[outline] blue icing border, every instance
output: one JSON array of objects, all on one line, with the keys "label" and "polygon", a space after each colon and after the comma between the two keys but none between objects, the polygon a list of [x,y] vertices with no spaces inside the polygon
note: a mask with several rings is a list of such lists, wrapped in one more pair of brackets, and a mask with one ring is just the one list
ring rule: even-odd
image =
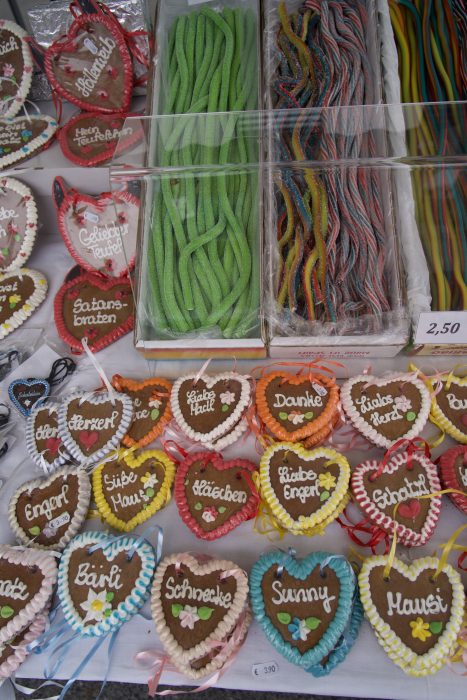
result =
[{"label": "blue icing border", "polygon": [[[153,547],[145,540],[130,535],[116,536],[106,532],[84,532],[74,538],[67,546],[63,552],[58,569],[58,585],[57,592],[65,619],[72,628],[84,636],[95,637],[100,637],[116,630],[142,607],[149,596],[153,577],[156,566],[156,559]],[[134,584],[133,591],[104,621],[83,626],[82,619],[74,607],[69,593],[68,580],[68,568],[70,557],[75,550],[84,546],[93,546],[110,538],[116,539],[105,548],[120,551],[130,550],[137,543],[136,551],[142,562],[142,568]]]},{"label": "blue icing border", "polygon": [[[289,662],[308,669],[319,664],[322,658],[333,651],[342,636],[351,616],[353,598],[356,587],[356,581],[354,573],[348,561],[343,556],[324,552],[314,552],[302,559],[296,559],[279,551],[262,555],[258,561],[253,565],[250,575],[250,596],[253,613],[263,630],[268,640]],[[292,576],[303,581],[315,567],[328,559],[327,566],[334,571],[340,582],[340,593],[335,617],[321,638],[318,644],[303,654],[289,642],[285,640],[266,613],[261,585],[263,577],[268,569],[274,565],[282,566]]]},{"label": "blue icing border", "polygon": [[[42,406],[47,400],[50,397],[51,389],[49,381],[45,379],[35,378],[30,378],[28,379],[16,379],[12,381],[8,387],[8,393],[10,400],[17,409],[24,417],[29,418],[34,410]],[[44,387],[45,391],[44,395],[39,399],[29,408],[24,408],[17,399],[13,392],[14,387],[20,384],[31,387],[38,384],[42,385]]]}]

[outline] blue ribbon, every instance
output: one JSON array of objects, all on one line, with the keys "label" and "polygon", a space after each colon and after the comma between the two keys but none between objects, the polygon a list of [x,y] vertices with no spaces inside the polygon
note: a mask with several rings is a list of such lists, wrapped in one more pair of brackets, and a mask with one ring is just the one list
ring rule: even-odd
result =
[{"label": "blue ribbon", "polygon": [[[73,684],[79,677],[82,672],[102,645],[109,637],[103,637],[98,639],[91,649],[75,670],[61,692],[58,700],[63,700],[63,699]],[[119,628],[112,633],[107,651],[107,662],[106,671],[99,694],[95,700],[99,700],[102,693],[107,682],[109,672],[111,664],[111,659],[117,637],[120,630]]]}]

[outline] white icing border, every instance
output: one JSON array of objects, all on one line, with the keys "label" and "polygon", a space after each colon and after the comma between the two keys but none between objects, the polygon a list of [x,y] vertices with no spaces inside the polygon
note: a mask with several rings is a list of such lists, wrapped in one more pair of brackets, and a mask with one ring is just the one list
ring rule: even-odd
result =
[{"label": "white icing border", "polygon": [[12,618],[4,627],[0,628],[0,643],[4,642],[9,640],[28,626],[39,612],[43,611],[51,596],[57,577],[57,565],[54,557],[50,554],[27,548],[16,549],[7,545],[0,545],[0,567],[2,558],[11,563],[25,566],[37,566],[41,571],[44,578],[40,589],[19,613]]},{"label": "white icing border", "polygon": [[26,119],[30,121],[37,120],[41,120],[46,122],[46,128],[27,145],[27,152],[23,151],[23,147],[11,153],[0,156],[0,170],[19,162],[21,162],[31,157],[44,148],[53,137],[58,128],[58,123],[54,118],[46,114],[32,115],[25,117],[0,118],[0,129],[2,121],[12,123],[20,119]]},{"label": "white icing border", "polygon": [[31,189],[17,179],[4,176],[0,178],[0,187],[14,192],[18,194],[22,197],[29,197],[29,200],[25,203],[26,217],[26,230],[23,237],[22,243],[17,255],[13,260],[8,267],[0,269],[6,272],[16,269],[19,263],[22,265],[26,264],[32,252],[37,231],[38,218],[37,205]]},{"label": "white icing border", "polygon": [[[36,479],[25,483],[17,489],[10,501],[8,512],[10,526],[19,542],[32,548],[42,550],[62,550],[79,530],[85,519],[88,511],[91,494],[91,484],[87,473],[79,467],[63,468],[55,472],[47,479]],[[46,488],[56,480],[66,476],[77,476],[78,482],[77,505],[66,530],[58,542],[54,542],[49,545],[37,544],[33,539],[20,525],[17,518],[16,509],[19,498],[24,491]]]},{"label": "white icing border", "polygon": [[[48,284],[46,279],[40,272],[26,268],[19,268],[6,273],[0,272],[0,284],[8,279],[14,277],[29,276],[32,280],[34,284],[34,289],[33,293],[26,303],[22,305],[20,309],[14,311],[8,319],[0,325],[0,340],[3,339],[24,323],[40,305],[46,297],[48,288]],[[25,310],[25,306],[30,307]]]},{"label": "white icing border", "polygon": [[122,416],[118,428],[110,439],[101,448],[87,456],[81,451],[79,446],[72,436],[68,428],[67,417],[67,412],[69,404],[76,399],[83,399],[83,403],[90,403],[96,405],[103,403],[111,402],[111,394],[107,391],[103,391],[87,392],[82,390],[78,390],[64,397],[58,413],[58,433],[61,438],[66,450],[77,460],[81,463],[97,462],[103,458],[110,452],[118,447],[122,439],[127,432],[133,418],[133,403],[131,398],[126,394],[113,391],[114,399],[122,404]]},{"label": "white icing border", "polygon": [[[184,375],[174,382],[171,393],[170,402],[173,416],[180,429],[191,439],[204,445],[210,444],[215,445],[215,449],[221,449],[221,438],[225,437],[241,420],[249,404],[251,396],[251,387],[248,375],[241,375],[234,372],[226,372],[214,375],[203,374],[198,376],[196,373]],[[222,380],[235,380],[240,384],[241,388],[240,396],[235,409],[231,415],[208,433],[199,433],[190,427],[183,416],[179,402],[179,389],[186,380],[203,380],[208,389]],[[235,430],[232,431],[232,440],[222,445],[225,446],[235,441],[240,434],[245,431],[246,426],[235,437]]]},{"label": "white icing border", "polygon": [[[395,522],[399,545],[416,546],[423,545],[432,535],[440,516],[442,496],[434,496],[429,499],[429,508],[424,525],[420,533],[400,523],[397,519],[397,510],[395,520],[382,511],[369,496],[364,483],[364,475],[372,471],[376,473],[380,467],[380,461],[372,459],[361,463],[354,469],[351,479],[351,489],[359,505],[375,524],[392,535]],[[442,488],[436,467],[426,456],[417,453],[411,457],[423,466],[428,477],[430,493],[439,492]],[[407,452],[395,453],[385,466],[382,474],[392,474],[408,462],[410,456]]]},{"label": "white icing border", "polygon": [[[248,604],[249,587],[247,574],[236,564],[230,561],[211,558],[207,561],[199,561],[192,555],[188,553],[167,555],[161,562],[156,571],[151,596],[151,613],[161,642],[174,664],[185,671],[190,662],[197,660],[213,650],[208,642],[223,640],[231,633],[236,626],[240,616]],[[236,591],[230,608],[215,629],[201,642],[187,650],[183,649],[178,643],[172,634],[166,622],[161,599],[161,586],[166,569],[179,561],[189,568],[194,574],[203,575],[218,570],[228,571],[232,569],[241,571],[244,576],[236,576]],[[206,675],[211,667],[207,666],[202,671],[202,676]],[[212,660],[214,664],[216,659],[220,660],[220,655]]]},{"label": "white icing border", "polygon": [[[117,629],[143,606],[149,594],[156,563],[155,554],[152,546],[147,541],[131,535],[124,535],[115,537],[106,532],[91,532],[82,533],[74,538],[65,549],[61,557],[58,574],[58,585],[57,592],[65,619],[72,628],[84,636],[93,637],[104,636]],[[82,618],[75,608],[69,591],[68,578],[68,568],[71,555],[77,549],[89,547],[114,537],[114,541],[105,548],[107,552],[111,550],[107,559],[110,561],[121,552],[131,550],[137,542],[138,544],[136,552],[141,559],[141,568],[131,593],[117,607],[108,618],[101,622],[83,626]]]},{"label": "white icing border", "polygon": [[[8,678],[14,673],[24,661],[30,653],[26,647],[44,632],[48,623],[48,613],[45,611],[38,614],[34,619],[23,639],[20,644],[16,645],[12,651],[11,655],[0,664],[0,680]],[[0,645],[0,655],[2,646]],[[7,642],[2,645],[6,646]],[[13,641],[14,639],[8,641]],[[22,632],[17,633],[21,634]]]},{"label": "white icing border", "polygon": [[0,111],[0,118],[5,118],[14,117],[21,109],[29,93],[31,87],[33,74],[33,60],[32,53],[26,38],[28,34],[23,28],[14,22],[4,19],[0,19],[0,30],[4,29],[15,35],[20,41],[22,51],[23,65],[23,72],[21,82],[18,87],[15,99],[8,102],[9,106],[5,112]]},{"label": "white icing border", "polygon": [[[341,387],[341,402],[344,410],[358,431],[366,438],[380,447],[388,448],[400,439],[412,439],[420,434],[428,419],[431,405],[431,395],[423,382],[419,379],[414,377],[412,373],[393,373],[380,377],[369,375],[358,375],[347,380]],[[403,383],[411,384],[417,388],[421,397],[421,404],[419,413],[409,431],[392,441],[386,438],[366,421],[361,414],[355,407],[351,395],[351,390],[354,384],[362,382],[374,386],[380,387],[399,381]]]},{"label": "white icing border", "polygon": [[[55,413],[57,417],[57,425],[58,423],[58,412],[60,407],[60,403],[47,400],[48,401],[34,409],[30,416],[29,415],[26,422],[25,435],[26,446],[30,458],[39,468],[44,469],[42,461],[41,455],[38,451],[35,436],[35,420],[38,414],[44,411],[48,411],[49,415]],[[59,450],[59,456],[51,463],[46,462],[49,472],[53,472],[70,461],[70,457]]]}]

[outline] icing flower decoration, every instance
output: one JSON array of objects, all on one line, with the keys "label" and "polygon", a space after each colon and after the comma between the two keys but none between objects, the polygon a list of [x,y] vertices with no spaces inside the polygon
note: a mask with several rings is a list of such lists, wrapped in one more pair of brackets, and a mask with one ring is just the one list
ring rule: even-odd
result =
[{"label": "icing flower decoration", "polygon": [[14,68],[12,64],[6,63],[3,67],[3,73],[5,77],[13,77],[15,72]]},{"label": "icing flower decoration", "polygon": [[14,295],[10,295],[8,300],[9,302],[10,307],[14,307],[15,306],[21,301],[21,297],[17,294],[12,294]]},{"label": "icing flower decoration", "polygon": [[232,391],[227,391],[220,394],[220,401],[225,405],[230,406],[235,400],[235,395]]},{"label": "icing flower decoration", "polygon": [[158,479],[156,474],[152,474],[148,472],[147,471],[145,475],[141,477],[141,481],[145,486],[147,488],[151,488],[155,486],[158,482]]},{"label": "icing flower decoration", "polygon": [[8,224],[8,232],[11,234],[15,234],[19,232],[19,229],[17,224],[12,221],[11,220]]},{"label": "icing flower decoration", "polygon": [[310,631],[306,624],[306,621],[295,617],[292,623],[288,625],[288,629],[291,633],[294,640],[306,641],[307,638]]},{"label": "icing flower decoration", "polygon": [[105,613],[111,609],[111,604],[108,600],[108,595],[106,590],[97,593],[91,589],[88,593],[88,599],[79,606],[86,612],[86,616],[83,621],[83,623],[91,621],[102,622],[108,615]]},{"label": "icing flower decoration", "polygon": [[26,139],[32,136],[32,131],[26,129],[21,132],[22,139]]},{"label": "icing flower decoration", "polygon": [[319,478],[319,483],[322,488],[329,490],[336,486],[336,478],[329,472],[325,472],[320,474],[318,478]]},{"label": "icing flower decoration", "polygon": [[294,425],[298,425],[302,423],[303,423],[305,417],[304,414],[297,412],[291,412],[288,416],[289,421]]},{"label": "icing flower decoration", "polygon": [[412,637],[420,640],[424,642],[430,637],[432,636],[429,628],[429,624],[424,622],[420,616],[414,621],[409,622],[412,629]]},{"label": "icing flower decoration", "polygon": [[399,410],[404,413],[408,411],[412,408],[412,403],[409,398],[404,395],[395,398],[394,403],[395,407]]},{"label": "icing flower decoration", "polygon": [[179,616],[181,627],[190,629],[194,629],[194,624],[200,619],[199,617],[197,608],[189,605],[185,605],[182,611],[180,611]]},{"label": "icing flower decoration", "polygon": [[208,507],[203,511],[202,516],[203,520],[206,522],[213,522],[215,521],[217,516],[217,512],[215,508],[213,507]]},{"label": "icing flower decoration", "polygon": [[151,399],[150,399],[148,403],[149,407],[156,409],[160,408],[161,402],[159,399],[153,398]]}]

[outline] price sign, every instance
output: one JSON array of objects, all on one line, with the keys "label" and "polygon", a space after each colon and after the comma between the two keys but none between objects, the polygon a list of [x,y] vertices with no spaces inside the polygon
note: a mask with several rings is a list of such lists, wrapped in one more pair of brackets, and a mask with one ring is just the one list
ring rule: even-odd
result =
[{"label": "price sign", "polygon": [[459,312],[443,312],[421,313],[414,339],[415,344],[433,344],[438,345],[445,344],[467,344],[467,311]]},{"label": "price sign", "polygon": [[268,678],[277,675],[279,672],[279,664],[275,661],[269,661],[269,662],[253,664],[252,669],[252,676],[258,679]]}]

